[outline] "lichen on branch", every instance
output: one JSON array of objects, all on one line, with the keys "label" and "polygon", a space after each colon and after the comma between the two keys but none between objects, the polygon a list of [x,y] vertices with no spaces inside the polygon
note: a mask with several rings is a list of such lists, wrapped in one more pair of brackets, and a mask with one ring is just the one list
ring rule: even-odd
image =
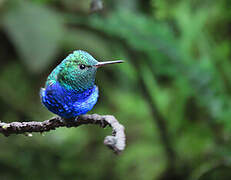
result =
[{"label": "lichen on branch", "polygon": [[91,115],[84,115],[78,116],[78,120],[72,119],[67,120],[63,119],[60,117],[56,116],[48,120],[46,120],[42,122],[30,121],[32,122],[14,122],[8,123],[0,122],[0,133],[1,133],[7,137],[8,136],[12,134],[22,134],[36,132],[47,132],[51,130],[55,130],[56,128],[63,127],[77,127],[81,125],[87,124],[91,124],[98,125],[103,128],[107,126],[108,126],[112,127],[113,131],[111,136],[106,136],[104,140],[104,144],[114,151],[117,155],[125,149],[125,143],[126,139],[125,137],[124,126],[120,124],[116,118],[114,116],[110,115],[103,115],[93,114]]}]

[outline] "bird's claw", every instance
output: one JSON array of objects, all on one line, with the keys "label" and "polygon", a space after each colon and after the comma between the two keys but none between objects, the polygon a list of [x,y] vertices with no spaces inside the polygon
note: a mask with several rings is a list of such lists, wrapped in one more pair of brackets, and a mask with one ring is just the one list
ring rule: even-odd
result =
[{"label": "bird's claw", "polygon": [[77,122],[79,117],[77,115],[74,119],[74,122]]}]

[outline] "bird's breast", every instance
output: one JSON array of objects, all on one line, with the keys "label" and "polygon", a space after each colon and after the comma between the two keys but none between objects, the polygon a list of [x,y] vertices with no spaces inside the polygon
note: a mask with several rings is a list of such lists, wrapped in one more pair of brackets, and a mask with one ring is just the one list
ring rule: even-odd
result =
[{"label": "bird's breast", "polygon": [[94,85],[93,87],[86,90],[82,92],[79,92],[73,89],[66,89],[63,87],[57,82],[57,83],[50,85],[52,86],[47,86],[46,89],[42,89],[40,95],[41,93],[41,99],[44,105],[52,112],[62,117],[67,118],[75,117],[79,115],[84,114],[93,108],[93,107],[97,101],[98,95],[98,90],[97,86]]}]

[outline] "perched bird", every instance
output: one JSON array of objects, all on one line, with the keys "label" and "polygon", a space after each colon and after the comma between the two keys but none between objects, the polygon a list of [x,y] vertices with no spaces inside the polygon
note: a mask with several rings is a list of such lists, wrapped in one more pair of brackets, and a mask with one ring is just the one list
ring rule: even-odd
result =
[{"label": "perched bird", "polygon": [[75,117],[79,115],[85,114],[93,108],[97,101],[99,92],[98,93],[98,88],[95,84],[95,77],[97,69],[105,65],[118,63],[122,63],[122,60],[102,62],[99,62],[87,52],[80,50],[76,50],[65,58],[51,73],[48,77],[44,88],[41,89],[40,94],[41,100],[47,109],[56,114],[62,117],[67,119]]}]

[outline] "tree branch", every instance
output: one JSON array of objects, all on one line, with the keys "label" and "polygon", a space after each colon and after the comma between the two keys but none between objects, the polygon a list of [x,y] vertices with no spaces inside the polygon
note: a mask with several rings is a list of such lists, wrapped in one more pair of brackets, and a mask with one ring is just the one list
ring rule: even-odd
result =
[{"label": "tree branch", "polygon": [[90,6],[90,12],[92,13],[97,12],[103,10],[103,4],[102,0],[92,0]]},{"label": "tree branch", "polygon": [[37,122],[33,121],[29,122],[14,122],[8,123],[0,122],[0,131],[3,135],[8,136],[12,134],[21,134],[35,132],[47,132],[51,130],[54,130],[59,127],[77,127],[84,124],[93,124],[98,125],[103,128],[109,125],[113,129],[112,134],[112,136],[107,136],[104,140],[104,144],[114,151],[117,155],[118,154],[125,149],[125,143],[126,139],[125,137],[124,126],[120,124],[114,116],[110,115],[103,115],[94,114],[90,115],[84,115],[78,116],[78,120],[76,121],[73,119],[66,120],[56,116],[48,120],[41,122]]}]

